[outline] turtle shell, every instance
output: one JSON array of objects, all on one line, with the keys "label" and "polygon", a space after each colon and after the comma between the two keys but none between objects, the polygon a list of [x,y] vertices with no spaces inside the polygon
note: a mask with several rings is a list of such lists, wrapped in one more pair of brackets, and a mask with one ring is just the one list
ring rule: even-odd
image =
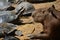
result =
[{"label": "turtle shell", "polygon": [[16,12],[23,7],[25,10],[24,10],[22,15],[24,15],[31,14],[35,9],[33,5],[31,3],[27,2],[22,2],[16,7],[15,12]]},{"label": "turtle shell", "polygon": [[15,29],[16,31],[16,26],[18,26],[10,23],[1,23],[0,26],[0,34],[4,34],[4,33],[8,34],[14,31]]},{"label": "turtle shell", "polygon": [[0,23],[9,22],[14,20],[16,16],[15,15],[15,14],[10,11],[0,11]]}]

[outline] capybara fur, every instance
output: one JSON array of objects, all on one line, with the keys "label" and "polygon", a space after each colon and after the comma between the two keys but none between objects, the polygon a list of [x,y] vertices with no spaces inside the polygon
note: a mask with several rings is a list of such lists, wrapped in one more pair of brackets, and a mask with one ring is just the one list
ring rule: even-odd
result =
[{"label": "capybara fur", "polygon": [[54,5],[53,4],[50,8],[46,9],[39,9],[34,11],[32,15],[33,20],[36,22],[42,23],[43,25],[43,30],[40,34],[34,35],[35,36],[31,39],[36,38],[47,40],[56,40],[60,39],[59,35],[60,37],[60,19],[59,21],[60,17],[60,11],[56,10]]}]

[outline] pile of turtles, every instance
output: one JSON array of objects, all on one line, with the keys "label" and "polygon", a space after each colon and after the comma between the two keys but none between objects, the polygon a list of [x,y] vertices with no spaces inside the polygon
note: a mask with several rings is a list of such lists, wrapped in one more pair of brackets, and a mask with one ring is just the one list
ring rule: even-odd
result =
[{"label": "pile of turtles", "polygon": [[[16,35],[18,36],[22,36],[23,35],[21,31],[16,29],[18,28],[17,27],[18,25],[11,23],[12,21],[17,20],[18,20],[20,16],[24,16],[31,15],[34,10],[36,9],[34,7],[31,3],[27,2],[23,1],[25,0],[17,0],[19,1],[15,0],[0,0],[0,37],[2,38],[3,36],[3,40],[20,40],[14,36]],[[10,5],[13,3],[17,4],[17,7],[15,8],[12,6]]]}]

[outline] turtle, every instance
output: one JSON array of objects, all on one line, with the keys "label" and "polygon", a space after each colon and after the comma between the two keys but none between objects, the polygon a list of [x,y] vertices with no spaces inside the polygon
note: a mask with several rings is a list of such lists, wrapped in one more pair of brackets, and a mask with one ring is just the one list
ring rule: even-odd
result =
[{"label": "turtle", "polygon": [[23,7],[19,10],[17,11],[19,12],[15,12],[18,14],[16,14],[11,11],[0,11],[0,23],[2,23],[6,22],[7,23],[12,21],[18,18],[18,16],[19,16],[23,13],[20,13],[24,10]]},{"label": "turtle", "polygon": [[16,30],[16,25],[14,25],[10,23],[0,23],[0,34],[2,36],[1,34],[6,35],[4,34],[8,34],[15,30]]},{"label": "turtle", "polygon": [[[9,36],[13,36],[17,35],[21,36],[22,35],[22,31],[18,31],[17,29],[17,25],[15,25],[11,23],[0,23],[0,37],[3,37],[8,35]],[[16,33],[15,34],[15,32],[16,32]],[[20,34],[17,34],[18,33]]]},{"label": "turtle", "polygon": [[33,5],[31,3],[27,2],[22,2],[19,4],[18,5],[15,9],[15,13],[16,12],[20,9],[21,9],[22,6],[25,10],[23,12],[22,16],[26,16],[24,15],[28,16],[26,15],[31,15],[32,13],[35,9]]}]

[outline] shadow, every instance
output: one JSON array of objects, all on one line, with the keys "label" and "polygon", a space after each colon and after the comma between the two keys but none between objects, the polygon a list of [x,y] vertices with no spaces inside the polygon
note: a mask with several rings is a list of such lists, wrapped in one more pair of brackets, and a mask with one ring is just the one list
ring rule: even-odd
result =
[{"label": "shadow", "polygon": [[10,22],[8,22],[16,25],[23,25],[28,24],[32,24],[32,22],[27,23],[23,23],[23,20],[20,20],[20,17],[26,17],[24,18],[32,16],[31,15],[31,13],[23,15],[22,15],[17,18],[17,19]]},{"label": "shadow", "polygon": [[11,11],[15,9],[15,8],[11,6],[7,8],[6,11]]},{"label": "shadow", "polygon": [[30,24],[34,24],[32,22],[28,23],[22,23],[22,21],[18,20],[20,21],[15,20],[17,21],[8,22],[16,25],[21,25]]},{"label": "shadow", "polygon": [[57,1],[55,0],[27,0],[28,2],[33,3],[41,3],[52,2]]},{"label": "shadow", "polygon": [[18,19],[14,20],[8,23],[11,23],[17,25],[22,25],[22,20],[16,20]]}]

